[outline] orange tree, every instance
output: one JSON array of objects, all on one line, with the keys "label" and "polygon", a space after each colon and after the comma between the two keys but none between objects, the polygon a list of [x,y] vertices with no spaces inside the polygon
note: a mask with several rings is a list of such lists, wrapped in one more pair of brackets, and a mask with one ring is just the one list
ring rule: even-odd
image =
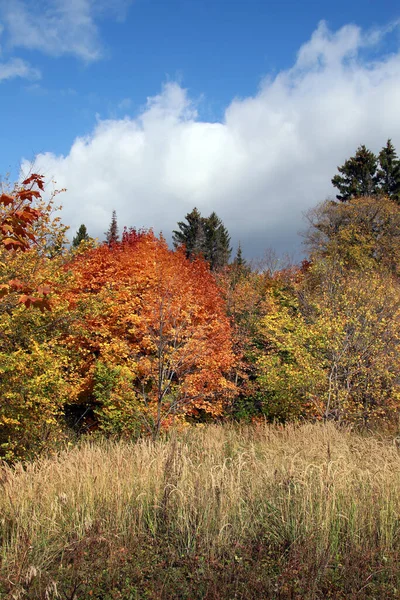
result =
[{"label": "orange tree", "polygon": [[76,358],[75,365],[70,374],[75,383],[76,401],[94,402],[102,430],[131,431],[137,427],[147,430],[154,438],[174,421],[205,416],[217,417],[222,415],[225,402],[231,395],[235,386],[226,378],[234,363],[230,323],[224,312],[224,304],[214,280],[204,260],[188,261],[182,251],[170,251],[165,241],[157,238],[151,232],[138,234],[132,231],[123,237],[123,241],[112,246],[104,245],[77,256],[69,266],[75,277],[75,283],[68,293],[71,309],[82,307],[86,315],[66,340]]}]

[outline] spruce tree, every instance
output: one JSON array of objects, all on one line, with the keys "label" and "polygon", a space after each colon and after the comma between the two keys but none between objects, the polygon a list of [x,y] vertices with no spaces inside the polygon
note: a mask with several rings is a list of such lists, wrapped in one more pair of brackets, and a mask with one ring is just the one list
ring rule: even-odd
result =
[{"label": "spruce tree", "polygon": [[173,231],[173,238],[174,248],[185,244],[186,252],[186,256],[193,259],[201,255],[209,262],[211,270],[216,270],[228,264],[231,252],[230,243],[230,237],[228,232],[221,220],[214,211],[208,218],[202,217],[198,209],[195,208],[185,216],[186,221],[178,222],[179,229]]},{"label": "spruce tree", "polygon": [[369,151],[364,144],[357,149],[355,156],[347,160],[338,170],[342,175],[335,175],[331,180],[333,185],[339,190],[339,194],[336,196],[339,201],[346,202],[354,198],[366,196],[374,196],[379,194],[379,188],[377,184],[377,159],[373,152]]},{"label": "spruce tree", "polygon": [[225,226],[214,211],[205,221],[205,242],[204,255],[207,261],[209,262],[211,270],[217,270],[227,265],[228,264],[231,252],[230,243],[230,236]]},{"label": "spruce tree", "polygon": [[109,228],[107,232],[105,232],[107,245],[108,243],[109,247],[118,242],[119,238],[118,232],[117,217],[115,209],[114,211],[113,209],[111,222]]},{"label": "spruce tree", "polygon": [[231,266],[231,271],[232,283],[234,287],[240,279],[247,276],[251,273],[251,268],[247,261],[244,258],[242,252],[241,243],[239,242],[236,254]]},{"label": "spruce tree", "polygon": [[182,221],[178,223],[178,230],[173,230],[173,242],[175,249],[179,246],[184,245],[186,249],[186,256],[189,258],[194,258],[204,253],[205,237],[205,220],[197,208],[195,207],[191,212],[187,214],[185,218],[187,222]]},{"label": "spruce tree", "polygon": [[387,196],[396,202],[400,204],[400,163],[395,149],[390,139],[388,139],[386,146],[384,146],[378,156],[379,167],[377,174],[379,188],[382,194]]},{"label": "spruce tree", "polygon": [[81,224],[75,236],[72,241],[72,247],[77,248],[80,244],[83,241],[87,241],[89,240],[89,236],[87,232],[86,226],[83,224]]},{"label": "spruce tree", "polygon": [[246,264],[246,260],[243,257],[241,245],[240,241],[239,241],[237,250],[236,255],[234,259],[233,264],[238,267],[245,267],[247,263]]}]

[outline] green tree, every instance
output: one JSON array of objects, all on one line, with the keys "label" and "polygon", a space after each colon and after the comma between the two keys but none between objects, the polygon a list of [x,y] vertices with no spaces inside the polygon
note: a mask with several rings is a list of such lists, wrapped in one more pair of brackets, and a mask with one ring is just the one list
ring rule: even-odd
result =
[{"label": "green tree", "polygon": [[117,217],[115,209],[114,211],[113,209],[111,222],[109,228],[105,234],[106,236],[106,241],[109,246],[110,246],[118,242],[119,238],[118,231]]},{"label": "green tree", "polygon": [[365,196],[374,196],[379,193],[378,180],[376,171],[377,169],[377,158],[374,153],[367,149],[365,145],[361,145],[357,150],[355,156],[348,159],[343,165],[338,167],[339,175],[335,175],[331,180],[334,187],[339,190],[339,194],[336,196],[339,201],[346,202],[354,198]]},{"label": "green tree", "polygon": [[173,230],[173,241],[175,249],[176,248],[184,244],[186,251],[187,258],[196,257],[204,253],[205,241],[205,220],[201,215],[200,211],[195,207],[191,212],[187,214],[185,218],[187,222],[182,221],[178,223],[178,230]]},{"label": "green tree", "polygon": [[209,262],[211,270],[216,270],[222,268],[228,264],[231,252],[230,243],[230,237],[228,231],[220,219],[214,211],[205,221],[205,243],[204,254],[207,261]]},{"label": "green tree", "polygon": [[207,218],[202,217],[200,211],[195,208],[185,216],[186,222],[178,222],[179,229],[173,231],[173,241],[175,248],[184,245],[186,249],[186,256],[189,258],[195,258],[201,255],[209,262],[211,270],[216,270],[225,266],[228,264],[231,252],[229,233],[216,213],[214,212]]},{"label": "green tree", "polygon": [[400,163],[395,149],[390,139],[388,139],[386,146],[384,146],[378,156],[379,166],[377,173],[379,188],[383,194],[387,196],[396,202],[400,204]]},{"label": "green tree", "polygon": [[80,244],[83,241],[87,241],[89,240],[89,236],[87,232],[86,226],[83,224],[81,224],[75,236],[72,241],[72,246],[73,248],[77,248]]},{"label": "green tree", "polygon": [[239,267],[243,267],[247,265],[247,263],[243,256],[241,245],[241,243],[239,242],[236,254],[233,262],[234,264],[235,265]]}]

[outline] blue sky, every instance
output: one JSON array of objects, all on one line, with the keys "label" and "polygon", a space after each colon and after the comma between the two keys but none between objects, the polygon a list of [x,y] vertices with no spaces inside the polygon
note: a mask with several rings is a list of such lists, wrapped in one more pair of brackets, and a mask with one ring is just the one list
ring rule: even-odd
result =
[{"label": "blue sky", "polygon": [[[122,225],[152,226],[168,235],[174,226],[195,204],[205,212],[216,209],[230,229],[235,244],[240,237],[248,255],[258,255],[270,244],[280,251],[296,251],[302,211],[331,193],[330,180],[336,166],[361,143],[368,143],[376,152],[389,136],[400,145],[400,123],[394,106],[400,84],[398,65],[400,8],[397,1],[348,1],[173,0],[0,0],[0,96],[1,122],[0,173],[16,175],[21,161],[37,158],[37,166],[69,191],[64,195],[65,219],[74,230],[83,221],[94,235],[102,234],[115,207]],[[336,125],[328,134],[323,125],[344,115],[350,120],[339,139]],[[381,94],[390,105],[382,116],[378,99]],[[232,188],[223,181],[232,173]],[[325,138],[330,150],[320,152]],[[320,168],[314,163],[320,157]]]}]

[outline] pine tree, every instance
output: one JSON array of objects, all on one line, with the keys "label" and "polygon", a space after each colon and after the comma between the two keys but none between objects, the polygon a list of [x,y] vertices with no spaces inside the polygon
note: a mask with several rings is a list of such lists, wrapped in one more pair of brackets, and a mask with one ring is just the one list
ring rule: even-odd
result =
[{"label": "pine tree", "polygon": [[113,209],[111,222],[108,231],[105,233],[106,237],[106,241],[109,246],[110,246],[118,242],[119,238],[118,232],[117,217],[115,209],[114,211]]},{"label": "pine tree", "polygon": [[185,218],[187,223],[182,221],[178,223],[179,230],[173,230],[173,242],[175,249],[179,246],[184,245],[186,249],[186,256],[189,258],[193,257],[194,258],[204,253],[205,237],[205,220],[201,215],[196,206],[191,212],[187,214]]},{"label": "pine tree", "polygon": [[77,248],[80,244],[83,241],[87,241],[89,240],[89,236],[87,232],[86,226],[82,223],[72,241],[72,247]]},{"label": "pine tree", "polygon": [[374,196],[379,194],[379,189],[377,183],[377,159],[373,152],[369,151],[364,144],[357,149],[355,156],[345,161],[344,165],[337,168],[341,175],[335,175],[331,180],[333,185],[341,192],[336,196],[339,201],[346,202],[354,198],[366,196]]},{"label": "pine tree", "polygon": [[398,203],[400,203],[400,163],[395,149],[390,139],[388,139],[386,146],[384,146],[378,156],[378,159],[380,168],[377,173],[379,188],[382,193]]}]

